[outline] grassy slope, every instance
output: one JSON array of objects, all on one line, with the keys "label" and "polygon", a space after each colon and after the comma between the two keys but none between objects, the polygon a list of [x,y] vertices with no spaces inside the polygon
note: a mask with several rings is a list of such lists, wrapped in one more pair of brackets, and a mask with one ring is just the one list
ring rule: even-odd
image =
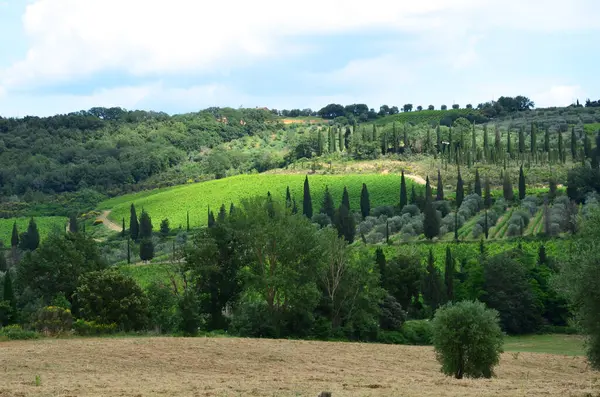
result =
[{"label": "grassy slope", "polygon": [[[4,246],[10,246],[13,225],[16,220],[19,233],[26,231],[30,218],[21,217],[23,218],[18,218],[0,219],[0,241],[4,242]],[[54,227],[63,231],[64,231],[67,223],[67,218],[61,217],[36,217],[35,220],[42,240],[51,232]]]},{"label": "grassy slope", "polygon": [[[262,175],[242,175],[224,179],[122,196],[108,200],[100,204],[99,208],[113,210],[109,217],[119,224],[123,216],[128,224],[130,203],[135,203],[138,214],[143,207],[152,217],[154,228],[158,230],[161,218],[169,218],[172,227],[186,226],[186,211],[190,210],[190,222],[192,227],[206,224],[207,220],[206,212],[209,205],[216,213],[223,202],[228,210],[230,202],[237,204],[244,198],[265,195],[270,191],[274,198],[283,200],[285,196],[286,186],[290,187],[292,196],[296,199],[299,210],[302,211],[302,204],[304,175]],[[362,174],[364,175],[313,175],[309,177],[314,213],[319,210],[325,186],[328,185],[336,204],[340,202],[344,186],[348,188],[352,208],[359,211],[360,194],[363,182],[368,186],[372,208],[383,205],[395,205],[399,199],[399,191],[400,179],[398,175]],[[409,190],[411,182],[407,180]]]},{"label": "grassy slope", "polygon": [[538,335],[516,336],[506,337],[504,348],[507,352],[527,352],[557,354],[572,356],[580,356],[585,354],[583,337],[574,335]]}]

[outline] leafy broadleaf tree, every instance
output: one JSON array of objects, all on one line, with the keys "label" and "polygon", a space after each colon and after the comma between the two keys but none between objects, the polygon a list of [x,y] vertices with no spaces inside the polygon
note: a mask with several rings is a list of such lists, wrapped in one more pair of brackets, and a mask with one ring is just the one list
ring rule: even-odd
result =
[{"label": "leafy broadleaf tree", "polygon": [[367,185],[363,182],[361,193],[360,204],[361,212],[363,219],[370,215],[371,206],[368,189],[367,190]]},{"label": "leafy broadleaf tree", "polygon": [[475,301],[464,301],[456,303],[450,303],[437,310],[432,323],[433,333],[433,342],[437,360],[442,365],[441,369],[444,374],[460,379],[464,377],[475,378],[491,378],[494,374],[493,369],[499,362],[500,355],[503,351],[503,335],[498,322],[498,313],[494,310],[487,309],[483,303]]}]

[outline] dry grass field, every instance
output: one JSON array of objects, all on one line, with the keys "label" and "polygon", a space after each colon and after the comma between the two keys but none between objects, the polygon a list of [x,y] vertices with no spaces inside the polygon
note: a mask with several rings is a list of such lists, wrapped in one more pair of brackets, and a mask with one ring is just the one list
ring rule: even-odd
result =
[{"label": "dry grass field", "polygon": [[[584,358],[534,353],[505,353],[497,370],[497,378],[489,380],[457,380],[443,376],[439,371],[432,348],[370,344],[222,338],[107,338],[103,339],[77,339],[0,342],[0,396],[275,396],[317,396],[320,391],[331,391],[334,397],[353,396],[596,396],[600,391],[599,374],[587,368]],[[35,385],[36,374],[40,377],[40,385]]]}]

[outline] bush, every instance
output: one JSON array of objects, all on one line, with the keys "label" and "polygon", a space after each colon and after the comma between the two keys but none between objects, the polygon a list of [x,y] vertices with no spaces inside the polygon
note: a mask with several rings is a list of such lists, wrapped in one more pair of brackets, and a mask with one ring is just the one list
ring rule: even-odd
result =
[{"label": "bush", "polygon": [[70,331],[73,323],[73,317],[70,310],[61,307],[53,306],[48,306],[43,308],[38,312],[37,319],[35,323],[35,329],[40,332],[46,335],[56,335]]},{"label": "bush", "polygon": [[266,303],[258,302],[243,302],[237,309],[235,314],[233,317],[231,325],[232,330],[238,335],[248,337],[261,337],[274,338],[278,336],[277,328],[270,314]]},{"label": "bush", "polygon": [[427,320],[409,320],[404,323],[401,329],[401,333],[402,333],[406,344],[415,345],[431,345],[432,341],[433,332],[432,325],[431,321]]},{"label": "bush", "polygon": [[26,340],[35,339],[39,338],[39,334],[37,332],[28,330],[23,330],[20,325],[10,325],[0,329],[0,338],[3,337],[7,338],[9,340]]},{"label": "bush", "polygon": [[399,331],[406,320],[407,314],[403,309],[399,302],[391,295],[387,294],[380,305],[380,325],[383,330],[395,331]]},{"label": "bush", "polygon": [[77,319],[73,324],[73,328],[76,334],[82,336],[93,336],[100,335],[113,334],[117,332],[117,324],[113,323],[109,324],[100,324],[93,321],[86,321],[82,319]]},{"label": "bush", "polygon": [[436,357],[442,366],[441,371],[447,375],[451,375],[460,380],[464,376],[474,378],[489,378],[493,376],[493,367],[498,364],[500,354],[502,350],[503,336],[499,323],[498,311],[487,309],[483,303],[475,301],[464,301],[456,303],[450,303],[438,309],[432,322],[433,328],[433,341]]}]

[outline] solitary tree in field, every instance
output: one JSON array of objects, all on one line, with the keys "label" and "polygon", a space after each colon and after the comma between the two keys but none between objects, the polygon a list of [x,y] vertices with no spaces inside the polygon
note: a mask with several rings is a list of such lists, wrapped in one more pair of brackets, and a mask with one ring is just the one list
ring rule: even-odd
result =
[{"label": "solitary tree in field", "polygon": [[133,241],[137,241],[139,236],[139,224],[134,204],[132,202],[130,209],[130,234],[131,238]]},{"label": "solitary tree in field", "polygon": [[482,197],[482,189],[480,177],[478,170],[477,168],[476,170],[475,179],[474,190],[475,194],[480,195],[478,196]]},{"label": "solitary tree in field", "polygon": [[445,302],[445,296],[444,286],[440,272],[435,266],[435,261],[432,249],[430,248],[422,287],[422,291],[424,302],[431,308],[433,312]]},{"label": "solitary tree in field", "polygon": [[452,253],[449,246],[446,247],[445,270],[445,280],[446,294],[449,301],[452,301],[454,298],[454,284],[455,266],[455,262],[453,256],[452,258]]},{"label": "solitary tree in field", "polygon": [[152,234],[152,228],[153,228],[150,216],[149,215],[143,208],[140,216],[139,227],[139,237],[142,239],[151,238]]},{"label": "solitary tree in field", "polygon": [[311,219],[313,214],[312,200],[309,186],[308,177],[306,176],[304,183],[303,209],[303,213],[307,218]]},{"label": "solitary tree in field", "polygon": [[408,203],[408,198],[406,184],[404,173],[403,169],[402,171],[401,177],[400,192],[400,209],[403,209]]},{"label": "solitary tree in field", "polygon": [[520,166],[519,177],[519,199],[522,200],[525,198],[526,194],[526,183],[522,165]]},{"label": "solitary tree in field", "polygon": [[361,193],[361,197],[360,202],[361,212],[363,219],[367,217],[370,213],[371,206],[370,201],[369,194],[366,183],[363,183]]},{"label": "solitary tree in field", "polygon": [[437,201],[441,201],[444,200],[444,196],[443,183],[440,171],[438,168],[437,184],[436,199]]},{"label": "solitary tree in field", "polygon": [[459,168],[457,180],[456,197],[456,204],[457,210],[461,205],[464,198],[464,183],[461,176],[460,170]]},{"label": "solitary tree in field", "polygon": [[322,206],[320,213],[326,214],[332,221],[334,219],[335,209],[333,199],[331,194],[328,188],[328,186],[326,186]]},{"label": "solitary tree in field", "polygon": [[503,351],[503,334],[499,324],[498,311],[486,308],[485,304],[477,301],[465,301],[456,303],[450,303],[437,310],[432,322],[433,336],[433,342],[437,360],[442,366],[442,373],[460,379],[464,377],[477,378],[491,378],[494,374],[493,369],[499,362],[500,355]]}]

